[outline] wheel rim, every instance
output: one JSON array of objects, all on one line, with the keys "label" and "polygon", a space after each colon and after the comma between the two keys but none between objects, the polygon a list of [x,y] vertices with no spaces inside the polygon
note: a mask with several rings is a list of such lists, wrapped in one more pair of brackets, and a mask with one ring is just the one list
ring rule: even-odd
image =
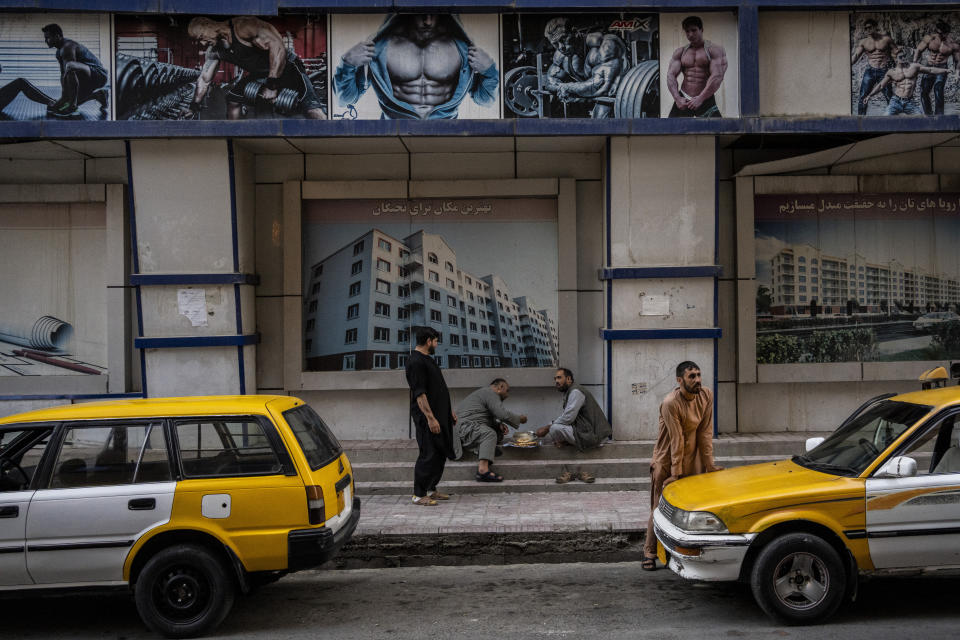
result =
[{"label": "wheel rim", "polygon": [[780,603],[793,610],[802,611],[816,607],[826,598],[830,585],[830,576],[825,564],[821,559],[811,553],[797,552],[788,555],[782,559],[775,569],[773,576],[774,591]]},{"label": "wheel rim", "polygon": [[208,578],[194,567],[182,565],[170,566],[155,582],[153,590],[153,601],[158,612],[170,621],[177,623],[189,623],[201,617],[211,603],[211,590]]}]

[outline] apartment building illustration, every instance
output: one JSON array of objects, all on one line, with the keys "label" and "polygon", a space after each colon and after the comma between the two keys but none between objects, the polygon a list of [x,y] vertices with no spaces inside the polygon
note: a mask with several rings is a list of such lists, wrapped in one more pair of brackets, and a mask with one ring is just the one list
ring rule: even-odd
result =
[{"label": "apartment building illustration", "polygon": [[442,335],[436,359],[443,368],[554,367],[559,361],[557,324],[549,312],[526,295],[514,296],[504,278],[497,274],[478,275],[459,268],[455,252],[440,235],[418,231],[400,240],[374,228],[310,267],[305,288],[304,327],[306,369],[319,371],[401,369],[415,342],[415,327],[431,326]]},{"label": "apartment building illustration", "polygon": [[895,259],[882,263],[869,262],[864,256],[856,253],[843,257],[830,256],[807,244],[795,244],[782,249],[771,260],[771,314],[777,315],[807,314],[813,302],[823,314],[843,314],[851,312],[882,313],[911,307],[917,310],[925,309],[930,305],[954,305],[960,302],[960,275],[930,273],[923,268],[907,267]]}]

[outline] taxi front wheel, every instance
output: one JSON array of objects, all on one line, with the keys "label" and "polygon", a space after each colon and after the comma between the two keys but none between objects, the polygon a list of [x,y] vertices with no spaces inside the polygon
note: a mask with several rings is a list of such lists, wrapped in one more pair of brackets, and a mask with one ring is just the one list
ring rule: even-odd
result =
[{"label": "taxi front wheel", "polygon": [[135,602],[141,618],[152,630],[171,638],[186,638],[199,636],[220,624],[232,607],[235,594],[235,586],[222,562],[206,549],[195,545],[178,545],[161,550],[147,561],[135,585]]},{"label": "taxi front wheel", "polygon": [[820,537],[806,533],[791,533],[775,538],[760,551],[751,573],[751,586],[756,601],[766,614],[785,623],[797,625],[818,623],[824,621],[834,613],[842,602],[846,588],[847,576],[840,556],[834,548]]}]

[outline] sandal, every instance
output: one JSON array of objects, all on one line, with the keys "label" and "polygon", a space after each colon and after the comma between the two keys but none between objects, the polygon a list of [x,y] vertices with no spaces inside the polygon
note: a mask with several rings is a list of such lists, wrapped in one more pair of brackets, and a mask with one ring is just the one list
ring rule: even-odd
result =
[{"label": "sandal", "polygon": [[564,466],[562,469],[561,473],[557,476],[555,480],[557,484],[565,484],[569,482],[574,479],[574,475]]},{"label": "sandal", "polygon": [[414,496],[412,502],[414,505],[421,506],[437,506],[437,501],[432,499],[428,496],[418,497]]},{"label": "sandal", "polygon": [[641,569],[647,571],[653,571],[657,570],[657,562],[656,558],[645,557],[641,562]]},{"label": "sandal", "polygon": [[428,498],[435,500],[443,501],[450,500],[451,496],[448,494],[442,493],[436,490],[428,495]]},{"label": "sandal", "polygon": [[503,477],[498,475],[493,472],[488,470],[488,471],[483,473],[477,472],[475,476],[476,481],[481,482],[503,482]]},{"label": "sandal", "polygon": [[574,479],[576,479],[586,483],[594,483],[596,479],[594,475],[587,471],[579,470],[574,474]]}]

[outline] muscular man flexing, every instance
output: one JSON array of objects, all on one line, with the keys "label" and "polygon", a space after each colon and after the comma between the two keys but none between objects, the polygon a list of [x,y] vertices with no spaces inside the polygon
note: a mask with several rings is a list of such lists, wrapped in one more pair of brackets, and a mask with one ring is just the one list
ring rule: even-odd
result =
[{"label": "muscular man flexing", "polygon": [[459,105],[468,93],[480,105],[493,100],[499,79],[494,61],[486,52],[472,44],[458,21],[452,16],[420,14],[388,17],[377,34],[355,45],[344,54],[335,74],[334,83],[341,105],[354,104],[370,85],[374,86],[385,118],[456,118]]},{"label": "muscular man flexing", "polygon": [[576,82],[588,78],[584,71],[583,40],[576,34],[568,17],[555,17],[548,21],[544,29],[544,36],[554,49],[550,65],[543,76],[543,88],[547,91],[557,91],[561,83]]},{"label": "muscular man flexing", "polygon": [[[943,21],[939,21],[935,24],[933,33],[924,37],[915,50],[912,62],[919,62],[923,51],[927,50],[926,66],[947,69],[949,58],[953,58],[955,71],[960,77],[960,45],[949,37],[951,29],[950,25]],[[926,74],[920,80],[920,99],[923,112],[927,115],[943,115],[945,103],[944,91],[948,74]]]},{"label": "muscular man flexing", "polygon": [[[595,48],[599,59],[589,60],[591,66],[589,79],[579,82],[562,83],[558,86],[557,95],[562,100],[585,98],[610,97],[616,94],[625,67],[626,45],[616,34],[607,34],[602,36],[601,44]],[[609,118],[613,111],[612,104],[597,101],[591,113],[592,118]],[[593,58],[592,51],[587,58]]]},{"label": "muscular man flexing", "polygon": [[863,105],[874,95],[888,86],[892,86],[893,93],[885,114],[889,116],[898,115],[919,115],[923,112],[913,96],[920,74],[944,75],[948,73],[948,69],[927,66],[901,59],[897,66],[887,71],[882,80],[862,100]]},{"label": "muscular man flexing", "polygon": [[257,17],[241,16],[221,22],[202,17],[193,18],[188,25],[188,34],[206,48],[206,58],[189,112],[198,113],[221,62],[235,64],[246,72],[232,87],[227,96],[227,117],[233,121],[243,116],[244,89],[249,82],[264,79],[264,86],[258,97],[272,103],[277,97],[280,89],[288,88],[296,91],[301,98],[300,105],[303,114],[309,119],[322,119],[326,117],[320,100],[298,56],[285,48],[282,37],[275,27]]},{"label": "muscular man flexing", "polygon": [[[703,40],[703,21],[697,16],[687,16],[681,24],[689,45],[677,48],[673,54],[667,71],[667,86],[675,102],[668,117],[722,117],[714,97],[721,84],[728,65],[725,51],[722,46]],[[683,74],[682,84],[678,84],[678,77]]]},{"label": "muscular man flexing", "polygon": [[[864,22],[863,29],[866,37],[859,41],[852,54],[851,65],[855,64],[865,53],[867,57],[867,66],[864,70],[859,91],[858,102],[858,115],[866,115],[867,109],[867,102],[865,96],[874,94],[873,89],[884,77],[886,72],[893,64],[894,57],[898,54],[900,47],[895,43],[890,35],[879,30],[874,20],[869,19]],[[884,94],[889,104],[892,94],[892,87],[886,86]]]}]

